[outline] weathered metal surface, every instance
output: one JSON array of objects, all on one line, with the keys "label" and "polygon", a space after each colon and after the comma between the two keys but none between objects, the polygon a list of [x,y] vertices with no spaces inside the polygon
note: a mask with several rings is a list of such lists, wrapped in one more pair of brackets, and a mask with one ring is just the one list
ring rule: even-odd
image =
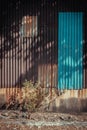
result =
[{"label": "weathered metal surface", "polygon": [[[52,92],[52,87],[56,87],[58,82],[57,73],[59,68],[58,67],[58,44],[59,46],[58,39],[58,13],[61,12],[83,12],[83,59],[83,69],[84,74],[82,78],[83,78],[83,86],[80,86],[86,88],[87,86],[87,35],[87,6],[87,2],[80,0],[70,0],[72,1],[64,0],[42,0],[38,1],[32,0],[13,0],[4,1],[6,0],[1,0],[0,3],[0,87],[3,88],[8,88],[9,92],[9,95],[11,90],[9,88],[17,90],[18,86],[20,88],[22,83],[25,79],[35,81],[33,82],[39,81],[43,87],[50,87],[50,92]],[[37,35],[29,35],[33,33],[30,33],[25,36],[21,35],[21,31],[23,19],[23,18],[27,16],[30,17],[37,18]],[[28,29],[29,32],[29,26],[31,26],[30,23],[27,29]],[[77,83],[80,84],[80,80]],[[77,86],[80,87],[79,85]]]},{"label": "weathered metal surface", "polygon": [[83,13],[79,12],[59,12],[58,17],[58,49],[58,88],[61,89],[81,89],[83,86],[83,60],[82,62],[83,54]]},{"label": "weathered metal surface", "polygon": [[[46,82],[46,77],[49,77],[49,83],[50,87],[54,87],[58,83],[54,82],[56,75],[57,69],[56,67],[56,71],[53,70],[53,66],[57,63],[57,47],[56,26],[56,1],[50,2],[45,1],[43,0],[38,2],[25,0],[26,1],[19,1],[19,0],[14,2],[10,1],[6,2],[6,8],[4,9],[3,1],[1,4],[2,6],[0,14],[1,19],[2,19],[0,23],[1,30],[0,47],[0,62],[1,66],[0,71],[0,87],[21,87],[22,81],[23,83],[25,79],[30,80],[34,82],[39,81],[37,80],[41,78],[38,76],[41,75],[42,79],[43,80],[39,80],[43,86],[43,88],[47,86]],[[41,67],[39,69],[39,66],[43,66]]]}]

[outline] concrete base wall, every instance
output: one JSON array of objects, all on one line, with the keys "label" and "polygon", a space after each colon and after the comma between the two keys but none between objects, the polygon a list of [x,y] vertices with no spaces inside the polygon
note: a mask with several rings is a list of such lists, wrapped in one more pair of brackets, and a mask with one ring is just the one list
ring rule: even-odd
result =
[{"label": "concrete base wall", "polygon": [[61,95],[56,97],[51,103],[50,105],[50,109],[51,111],[66,112],[87,112],[87,89],[82,89],[84,90],[68,90],[64,91]]},{"label": "concrete base wall", "polygon": [[[66,90],[59,95],[52,95],[52,99],[48,98],[47,100],[50,100],[46,102],[45,100],[46,105],[48,102],[49,111],[60,112],[87,112],[87,89],[82,89],[84,90]],[[21,92],[20,88],[5,88],[7,89],[3,88],[3,90],[1,87],[0,92],[0,106],[1,106],[8,101],[9,97],[9,95],[13,94],[14,93],[19,93],[20,96]]]}]

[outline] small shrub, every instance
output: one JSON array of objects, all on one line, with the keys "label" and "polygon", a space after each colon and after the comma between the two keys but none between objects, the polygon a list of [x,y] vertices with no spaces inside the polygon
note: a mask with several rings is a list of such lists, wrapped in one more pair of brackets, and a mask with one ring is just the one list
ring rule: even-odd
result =
[{"label": "small shrub", "polygon": [[23,83],[22,94],[23,104],[22,109],[24,109],[30,111],[34,111],[38,109],[39,105],[43,98],[42,89],[39,83],[38,82],[34,84],[32,81],[26,81]]}]

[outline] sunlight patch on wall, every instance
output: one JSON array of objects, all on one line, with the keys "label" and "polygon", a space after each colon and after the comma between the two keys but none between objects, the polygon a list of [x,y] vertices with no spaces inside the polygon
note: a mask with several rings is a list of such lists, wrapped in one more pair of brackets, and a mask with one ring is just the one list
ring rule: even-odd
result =
[{"label": "sunlight patch on wall", "polygon": [[20,29],[20,36],[25,37],[32,37],[37,36],[37,28],[38,30],[37,21],[37,16],[24,16],[22,19],[22,25]]}]

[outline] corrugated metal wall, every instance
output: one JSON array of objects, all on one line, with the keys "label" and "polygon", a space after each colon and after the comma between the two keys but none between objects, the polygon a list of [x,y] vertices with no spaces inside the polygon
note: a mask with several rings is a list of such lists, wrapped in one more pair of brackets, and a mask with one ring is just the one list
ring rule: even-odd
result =
[{"label": "corrugated metal wall", "polygon": [[[0,1],[0,87],[21,87],[22,82],[26,79],[34,81],[34,82],[39,81],[42,85],[44,87],[50,87],[52,90],[52,87],[57,87],[58,77],[57,78],[58,66],[58,32],[58,13],[62,11],[63,12],[75,12],[82,11],[84,16],[83,25],[83,68],[84,74],[83,78],[84,86],[82,87],[86,88],[87,86],[87,62],[86,64],[87,58],[87,35],[87,13],[86,4],[85,0],[81,1],[82,0],[75,0],[77,1],[72,0],[68,1],[69,0],[37,0],[39,1],[33,0],[10,0],[6,1],[2,0],[4,1]],[[26,16],[37,16],[37,35],[35,36],[21,36],[21,32],[20,32],[22,25],[22,19]]]},{"label": "corrugated metal wall", "polygon": [[[82,82],[82,88],[87,88],[87,61],[86,63],[87,59],[87,4],[86,0],[81,1],[83,0],[75,0],[77,1],[72,0],[68,1],[69,0],[60,0],[62,1],[59,0],[58,3],[58,7],[57,5],[58,9],[58,13],[61,12],[75,12],[79,13],[82,12],[83,14],[83,20],[81,20],[83,24],[82,27],[83,25],[82,30],[83,33],[82,34],[83,39],[82,44],[83,48],[82,46],[83,51],[82,54],[83,52],[82,57],[82,62],[83,74],[82,78],[83,82],[82,80],[83,84]],[[58,20],[59,22],[59,19]],[[78,76],[77,77],[78,79]],[[79,82],[78,83],[79,85]]]},{"label": "corrugated metal wall", "polygon": [[62,12],[57,15],[59,16],[58,19],[58,37],[58,88],[61,89],[82,89],[83,85],[83,13],[79,12]]},{"label": "corrugated metal wall", "polygon": [[[5,2],[5,6],[3,0],[0,6],[1,11],[0,14],[0,19],[1,19],[0,23],[0,27],[1,31],[0,32],[1,36],[0,43],[0,61],[1,65],[0,72],[0,87],[21,87],[22,81],[23,83],[25,79],[30,80],[34,82],[39,81],[43,87],[56,87],[57,83],[57,16],[56,18],[57,10],[57,5],[56,1],[48,1],[44,0],[40,1],[31,0],[33,1],[25,0],[21,0],[12,1],[10,0]],[[27,35],[26,31],[27,32],[30,31],[29,29],[30,27],[31,31],[33,34],[34,27],[33,28],[35,20],[37,23],[35,26],[37,26],[37,35]],[[29,19],[30,17],[34,19],[32,24],[27,26],[26,23],[26,19]]]}]

